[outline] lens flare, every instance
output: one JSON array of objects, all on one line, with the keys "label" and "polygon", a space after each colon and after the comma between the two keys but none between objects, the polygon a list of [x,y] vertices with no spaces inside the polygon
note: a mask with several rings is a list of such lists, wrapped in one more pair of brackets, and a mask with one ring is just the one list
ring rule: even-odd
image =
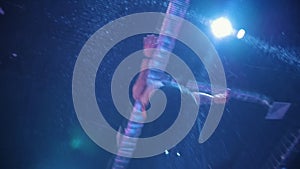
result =
[{"label": "lens flare", "polygon": [[240,29],[237,34],[236,36],[238,39],[242,39],[245,35],[245,33],[246,33],[244,29]]}]

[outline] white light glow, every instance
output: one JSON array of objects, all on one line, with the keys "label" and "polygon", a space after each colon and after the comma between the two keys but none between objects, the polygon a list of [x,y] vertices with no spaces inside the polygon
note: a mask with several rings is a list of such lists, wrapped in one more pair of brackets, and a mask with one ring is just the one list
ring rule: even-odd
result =
[{"label": "white light glow", "polygon": [[245,30],[244,29],[240,29],[237,34],[237,38],[240,39],[242,39],[243,38],[245,34]]},{"label": "white light glow", "polygon": [[213,33],[215,37],[220,38],[222,38],[230,35],[233,34],[233,30],[232,26],[230,22],[227,18],[222,17],[220,18],[219,18],[211,22],[211,27],[212,33]]}]

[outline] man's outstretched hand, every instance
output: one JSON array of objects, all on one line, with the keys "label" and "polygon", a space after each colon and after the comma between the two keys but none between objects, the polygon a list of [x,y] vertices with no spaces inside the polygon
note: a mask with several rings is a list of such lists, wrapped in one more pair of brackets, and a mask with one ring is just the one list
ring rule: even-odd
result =
[{"label": "man's outstretched hand", "polygon": [[223,104],[225,104],[227,100],[228,96],[228,93],[226,92],[224,93],[214,95],[212,99],[214,103]]}]

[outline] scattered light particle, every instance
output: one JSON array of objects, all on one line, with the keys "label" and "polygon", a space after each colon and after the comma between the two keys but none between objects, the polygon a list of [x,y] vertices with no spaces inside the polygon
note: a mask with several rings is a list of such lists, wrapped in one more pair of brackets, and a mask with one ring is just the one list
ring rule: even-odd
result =
[{"label": "scattered light particle", "polygon": [[19,56],[15,53],[12,53],[13,58],[14,57],[15,57]]},{"label": "scattered light particle", "polygon": [[0,8],[0,14],[3,15],[5,14],[5,12],[1,6]]}]

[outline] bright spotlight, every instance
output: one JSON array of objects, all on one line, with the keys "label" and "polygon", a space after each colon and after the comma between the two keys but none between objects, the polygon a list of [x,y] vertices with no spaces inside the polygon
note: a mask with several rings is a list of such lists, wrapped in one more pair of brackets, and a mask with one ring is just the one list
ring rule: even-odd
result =
[{"label": "bright spotlight", "polygon": [[220,18],[219,18],[211,22],[211,30],[215,37],[220,38],[222,38],[230,35],[233,34],[233,30],[232,26],[230,22],[227,18],[222,17]]},{"label": "bright spotlight", "polygon": [[238,39],[242,39],[243,38],[245,34],[245,30],[244,29],[240,29],[237,34],[238,35],[236,35]]}]

